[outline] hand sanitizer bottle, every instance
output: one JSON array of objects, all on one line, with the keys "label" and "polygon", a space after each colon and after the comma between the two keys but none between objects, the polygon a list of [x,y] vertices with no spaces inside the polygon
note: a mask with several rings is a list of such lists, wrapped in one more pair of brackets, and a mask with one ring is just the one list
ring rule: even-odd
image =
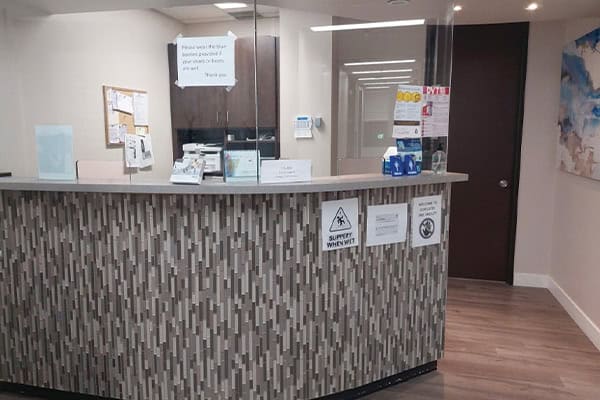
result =
[{"label": "hand sanitizer bottle", "polygon": [[447,172],[447,158],[446,154],[443,150],[442,143],[438,143],[437,151],[433,154],[432,159],[432,169],[435,174],[443,174]]}]

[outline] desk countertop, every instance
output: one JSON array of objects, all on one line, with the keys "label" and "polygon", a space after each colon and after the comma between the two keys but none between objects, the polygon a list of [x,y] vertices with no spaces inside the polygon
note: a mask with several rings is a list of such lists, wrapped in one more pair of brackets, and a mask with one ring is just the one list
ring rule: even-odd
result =
[{"label": "desk countertop", "polygon": [[306,193],[331,192],[424,185],[460,182],[468,181],[468,175],[459,173],[434,174],[426,171],[420,176],[395,178],[378,174],[351,175],[331,177],[315,178],[310,183],[273,184],[239,183],[231,184],[225,183],[220,180],[206,180],[200,185],[177,185],[166,182],[138,182],[128,183],[104,181],[46,181],[37,179],[12,177],[0,178],[0,191],[23,191],[113,193],[174,194],[205,194],[209,195],[230,194],[236,195],[251,194]]}]

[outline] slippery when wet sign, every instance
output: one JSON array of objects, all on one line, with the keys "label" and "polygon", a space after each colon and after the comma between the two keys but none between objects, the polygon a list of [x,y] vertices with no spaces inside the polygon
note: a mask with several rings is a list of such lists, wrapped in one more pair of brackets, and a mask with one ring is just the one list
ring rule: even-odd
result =
[{"label": "slippery when wet sign", "polygon": [[344,200],[323,202],[322,207],[322,242],[324,251],[328,251],[358,246],[359,245],[358,222],[358,198]]}]

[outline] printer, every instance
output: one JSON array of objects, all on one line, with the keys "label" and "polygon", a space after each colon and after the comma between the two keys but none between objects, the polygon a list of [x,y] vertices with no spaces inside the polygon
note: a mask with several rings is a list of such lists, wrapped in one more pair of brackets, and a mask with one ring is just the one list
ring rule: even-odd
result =
[{"label": "printer", "polygon": [[183,144],[184,155],[182,159],[194,159],[203,158],[205,162],[204,174],[220,175],[223,173],[222,162],[222,157],[223,147],[196,143]]}]

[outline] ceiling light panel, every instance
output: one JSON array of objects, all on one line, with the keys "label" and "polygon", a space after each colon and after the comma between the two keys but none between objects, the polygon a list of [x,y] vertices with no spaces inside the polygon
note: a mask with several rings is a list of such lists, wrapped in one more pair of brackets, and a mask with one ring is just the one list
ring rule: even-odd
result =
[{"label": "ceiling light panel", "polygon": [[357,71],[351,73],[357,75],[370,74],[391,73],[404,73],[413,72],[413,69],[400,69],[396,70],[385,70],[365,71]]},{"label": "ceiling light panel", "polygon": [[406,79],[408,79],[413,78],[410,76],[395,76],[393,77],[375,77],[363,78],[359,78],[358,81],[366,81],[385,80]]},{"label": "ceiling light panel", "polygon": [[346,63],[343,65],[348,66],[363,66],[382,65],[399,64],[410,63],[414,63],[417,61],[413,59],[407,59],[405,60],[398,60],[378,61],[356,62]]},{"label": "ceiling light panel", "polygon": [[248,7],[246,3],[227,2],[225,3],[216,3],[213,5],[223,10],[229,10],[234,9],[247,8]]},{"label": "ceiling light panel", "polygon": [[388,21],[368,23],[352,24],[333,25],[323,26],[317,26],[311,27],[311,30],[315,32],[322,32],[343,31],[354,30],[377,29],[388,28],[403,27],[425,25],[425,19],[415,19],[413,20],[406,20]]}]

